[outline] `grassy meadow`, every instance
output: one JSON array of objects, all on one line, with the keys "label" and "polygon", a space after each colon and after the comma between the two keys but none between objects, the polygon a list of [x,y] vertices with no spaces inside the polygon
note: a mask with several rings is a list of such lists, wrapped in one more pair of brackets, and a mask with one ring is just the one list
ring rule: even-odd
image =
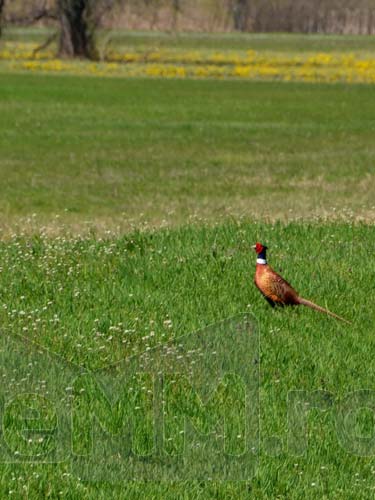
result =
[{"label": "grassy meadow", "polygon": [[56,41],[46,46],[42,43],[53,31],[40,29],[25,32],[21,29],[7,28],[0,49],[0,64],[3,70],[19,73],[36,73],[68,74],[78,76],[99,76],[127,78],[228,79],[255,81],[272,81],[326,83],[375,83],[375,60],[373,54],[371,37],[355,37],[258,34],[185,34],[102,31],[97,36],[98,57],[96,61],[81,61],[63,60],[56,58]]},{"label": "grassy meadow", "polygon": [[[2,74],[0,78],[1,92],[0,146],[2,153],[0,172],[2,176],[0,206],[3,215],[0,226],[5,233],[14,226],[14,221],[35,214],[49,225],[53,215],[59,215],[59,220],[84,227],[92,225],[110,229],[129,224],[171,222],[180,224],[190,219],[203,218],[215,222],[223,216],[248,216],[262,220],[311,219],[335,215],[373,221],[375,188],[373,175],[375,107],[372,86],[362,86],[261,83],[222,81],[132,80]],[[24,221],[25,230],[30,229],[30,221]]]},{"label": "grassy meadow", "polygon": [[[171,33],[155,31],[143,31],[101,30],[97,36],[99,47],[109,41],[119,48],[126,50],[139,47],[151,49],[158,48],[193,49],[208,49],[229,50],[242,49],[251,47],[255,50],[283,52],[301,52],[320,51],[328,53],[337,51],[344,52],[373,52],[373,36],[339,35],[318,35],[270,33],[238,33],[234,32],[226,33]],[[4,28],[4,41],[10,41],[19,43],[32,42],[42,44],[54,31],[50,28],[41,27],[25,28],[9,26]]]},{"label": "grassy meadow", "polygon": [[[374,162],[375,103],[371,84],[240,81],[224,79],[103,78],[99,77],[19,72],[0,62],[0,316],[2,334],[0,353],[3,390],[0,396],[0,416],[4,425],[0,438],[0,496],[18,498],[152,498],[158,499],[317,498],[372,498],[375,487],[375,463],[372,443],[374,422],[371,411],[357,407],[374,406],[374,315],[375,185]],[[73,390],[65,379],[68,368],[98,374],[110,367],[121,373],[123,361],[198,331],[199,345],[203,345],[206,327],[247,312],[252,317],[259,337],[258,355],[246,357],[248,344],[234,341],[240,363],[256,364],[259,376],[259,437],[254,474],[248,481],[176,479],[171,466],[169,476],[145,481],[114,481],[78,474],[69,455],[46,461],[57,420],[51,408],[31,402],[26,413],[11,396],[16,392],[45,397],[60,377],[64,394],[57,396],[62,406],[83,393],[99,416],[104,406],[95,407],[99,392],[92,386]],[[257,50],[292,51],[370,51],[372,42],[368,37],[200,36],[169,38],[165,35],[127,34],[118,37],[123,47],[159,45],[233,49],[251,41]],[[256,240],[268,244],[270,264],[295,286],[302,295],[352,321],[350,326],[306,308],[271,310],[252,283],[256,257],[250,247]],[[290,398],[291,391],[304,391],[306,447],[300,452],[293,446]],[[173,396],[206,432],[212,423],[209,416],[196,412],[189,393],[177,394],[171,384]],[[224,387],[216,405],[229,412],[237,409]],[[132,396],[131,404],[147,405],[148,381]],[[140,419],[134,418],[141,446],[149,447],[148,435]],[[120,402],[109,425],[118,426],[117,416],[130,415],[126,400]],[[25,41],[25,32],[8,32],[8,40]],[[40,358],[38,369],[28,357],[33,349]],[[143,467],[157,467],[158,459],[141,460]],[[44,410],[44,435],[38,426],[40,409]],[[76,445],[83,448],[87,437],[82,429]],[[40,31],[29,32],[29,40],[39,43]],[[59,372],[54,366],[54,355],[65,365]],[[175,435],[183,431],[172,421]],[[349,424],[342,418],[352,410]],[[235,430],[242,414],[239,407]],[[231,344],[223,336],[222,347]]]}]

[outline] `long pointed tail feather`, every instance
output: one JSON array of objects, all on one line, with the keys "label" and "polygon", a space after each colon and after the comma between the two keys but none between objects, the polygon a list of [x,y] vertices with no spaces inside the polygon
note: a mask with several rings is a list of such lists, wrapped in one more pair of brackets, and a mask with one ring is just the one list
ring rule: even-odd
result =
[{"label": "long pointed tail feather", "polygon": [[298,300],[299,304],[304,305],[311,308],[323,313],[325,313],[335,318],[348,324],[352,324],[351,322],[320,306],[308,300],[298,296]]}]

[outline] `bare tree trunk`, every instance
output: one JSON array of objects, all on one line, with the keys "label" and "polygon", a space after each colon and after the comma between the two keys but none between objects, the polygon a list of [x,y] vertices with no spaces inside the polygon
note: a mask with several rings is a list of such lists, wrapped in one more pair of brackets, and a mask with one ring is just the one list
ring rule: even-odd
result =
[{"label": "bare tree trunk", "polygon": [[294,5],[295,4],[291,3],[287,5],[286,5],[284,9],[283,16],[280,15],[280,18],[284,20],[281,26],[281,30],[287,32],[294,32],[295,30],[295,23],[297,18],[298,20],[298,16],[296,13],[294,9]]},{"label": "bare tree trunk", "polygon": [[370,7],[368,10],[367,17],[367,33],[368,35],[372,35],[373,31],[373,12]]},{"label": "bare tree trunk", "polygon": [[248,18],[249,10],[248,0],[236,0],[233,7],[233,15],[234,29],[237,31],[246,31]]},{"label": "bare tree trunk", "polygon": [[98,55],[96,50],[94,38],[94,30],[93,21],[90,17],[90,0],[57,0],[58,15],[60,26],[59,55],[62,57],[78,57],[92,59],[97,59]]},{"label": "bare tree trunk", "polygon": [[181,7],[180,0],[172,0],[172,26],[171,28],[173,32],[176,32],[178,28],[178,19],[181,9]]},{"label": "bare tree trunk", "polygon": [[0,0],[0,38],[2,34],[3,18],[3,12],[5,4],[5,0]]}]

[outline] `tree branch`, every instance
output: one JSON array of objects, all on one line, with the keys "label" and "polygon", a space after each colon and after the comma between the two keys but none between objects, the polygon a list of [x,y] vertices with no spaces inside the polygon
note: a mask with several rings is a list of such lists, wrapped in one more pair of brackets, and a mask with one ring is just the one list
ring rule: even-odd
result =
[{"label": "tree branch", "polygon": [[26,25],[31,24],[38,21],[42,19],[46,19],[57,20],[57,16],[55,11],[49,10],[45,8],[35,10],[35,11],[26,16],[21,17],[15,16],[10,16],[6,18],[6,21],[11,24]]},{"label": "tree branch", "polygon": [[46,41],[45,41],[35,49],[34,48],[33,55],[34,55],[40,51],[43,50],[49,46],[53,41],[57,39],[58,35],[57,31],[56,33],[51,34],[47,39]]}]

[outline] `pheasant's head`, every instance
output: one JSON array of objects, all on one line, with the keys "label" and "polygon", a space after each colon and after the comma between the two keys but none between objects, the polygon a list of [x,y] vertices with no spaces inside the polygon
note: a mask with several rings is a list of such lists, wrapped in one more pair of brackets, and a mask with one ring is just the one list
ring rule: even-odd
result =
[{"label": "pheasant's head", "polygon": [[266,246],[261,244],[262,243],[257,242],[252,248],[254,248],[256,253],[259,255],[267,250],[267,248]]},{"label": "pheasant's head", "polygon": [[262,243],[257,242],[253,247],[254,248],[257,255],[257,264],[262,265],[267,264],[266,256],[266,252],[267,248],[266,246],[261,244]]}]

